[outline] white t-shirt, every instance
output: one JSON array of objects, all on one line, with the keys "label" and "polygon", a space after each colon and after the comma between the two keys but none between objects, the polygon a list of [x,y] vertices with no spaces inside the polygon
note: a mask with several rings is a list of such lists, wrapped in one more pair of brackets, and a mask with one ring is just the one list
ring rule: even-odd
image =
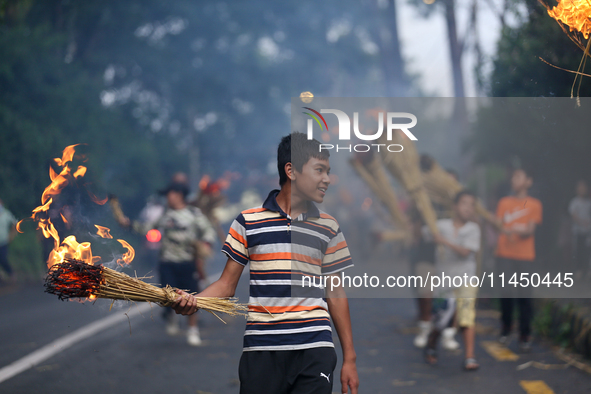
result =
[{"label": "white t-shirt", "polygon": [[588,225],[581,225],[573,221],[573,227],[572,229],[574,234],[588,234],[591,230],[591,198],[582,198],[577,196],[571,200],[569,207],[569,214],[576,216],[580,220],[587,221]]},{"label": "white t-shirt", "polygon": [[[459,228],[455,227],[452,219],[441,219],[437,221],[437,227],[442,237],[443,237],[451,243],[467,249],[472,252],[465,257],[462,257],[449,247],[442,245],[438,245],[436,252],[436,267],[439,274],[443,273],[450,276],[463,276],[465,274],[469,276],[476,275],[476,254],[480,249],[480,237],[481,239],[480,227],[475,222],[468,222]],[[426,225],[423,229],[423,234],[427,240],[433,238]]]}]

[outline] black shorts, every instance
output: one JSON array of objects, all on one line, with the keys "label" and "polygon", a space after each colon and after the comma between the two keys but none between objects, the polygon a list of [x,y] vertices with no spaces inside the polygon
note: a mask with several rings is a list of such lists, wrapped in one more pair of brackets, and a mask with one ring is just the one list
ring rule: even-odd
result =
[{"label": "black shorts", "polygon": [[298,350],[272,351],[247,351],[242,354],[239,366],[240,394],[259,394],[263,393],[282,394],[332,394],[334,372],[337,362],[337,356],[334,348],[326,347]]},{"label": "black shorts", "polygon": [[199,292],[196,268],[195,262],[182,262],[178,263],[164,262],[160,262],[159,267],[160,281],[162,286],[169,285],[176,288],[190,292]]}]

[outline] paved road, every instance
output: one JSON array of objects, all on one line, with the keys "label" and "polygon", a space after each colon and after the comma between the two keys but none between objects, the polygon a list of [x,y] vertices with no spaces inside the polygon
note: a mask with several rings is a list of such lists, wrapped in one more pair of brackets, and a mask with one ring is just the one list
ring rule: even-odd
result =
[{"label": "paved road", "polygon": [[[245,319],[228,317],[226,326],[210,314],[201,314],[201,329],[204,345],[195,349],[186,345],[184,336],[170,337],[165,334],[159,307],[154,307],[153,311],[121,322],[65,349],[34,367],[0,383],[0,393],[218,393],[238,393],[237,371]],[[460,392],[495,393],[591,393],[591,376],[575,368],[542,370],[535,367],[517,370],[517,366],[532,361],[548,364],[563,364],[546,344],[536,343],[531,354],[519,355],[503,350],[500,356],[511,361],[499,361],[485,350],[486,341],[494,341],[497,322],[494,310],[481,310],[478,319],[477,357],[482,366],[480,372],[466,373],[461,370],[461,352],[441,352],[439,365],[434,368],[423,363],[421,352],[412,346],[415,309],[413,299],[351,299],[351,306],[362,393],[456,393]],[[47,344],[103,317],[128,312],[127,307],[108,312],[108,302],[86,303],[60,302],[53,296],[43,293],[41,285],[0,291],[0,369]],[[246,299],[248,281],[242,278],[238,294],[242,301]],[[514,342],[509,350],[517,351]],[[334,391],[338,392],[340,385],[335,385]]]}]

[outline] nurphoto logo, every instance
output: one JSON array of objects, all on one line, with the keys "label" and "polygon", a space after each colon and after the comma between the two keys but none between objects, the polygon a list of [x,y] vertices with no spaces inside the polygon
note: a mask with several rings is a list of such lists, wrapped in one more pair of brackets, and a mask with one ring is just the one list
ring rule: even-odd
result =
[{"label": "nurphoto logo", "polygon": [[[309,107],[302,107],[311,112],[302,112],[311,117],[307,121],[307,138],[312,141],[313,137],[314,121],[316,122],[322,131],[328,130],[328,126],[323,114],[332,114],[336,116],[338,121],[338,125],[339,141],[351,141],[351,122],[349,117],[345,112],[335,109],[321,109],[319,112]],[[410,113],[402,112],[386,112],[386,136],[388,141],[392,141],[392,136],[393,130],[400,130],[411,140],[415,141],[418,139],[408,130],[417,124],[417,120],[416,116]],[[381,146],[386,148],[388,152],[402,152],[403,146],[399,144],[382,144],[384,143],[338,145],[323,143],[319,147],[319,151],[335,149],[337,152],[342,150],[360,152],[366,152],[373,149],[380,151]],[[353,112],[353,133],[359,139],[365,141],[376,141],[381,137],[384,131],[384,119],[383,112],[378,113],[378,130],[372,134],[362,134],[359,127],[359,112]],[[401,119],[406,119],[411,121],[408,123],[397,123]]]}]

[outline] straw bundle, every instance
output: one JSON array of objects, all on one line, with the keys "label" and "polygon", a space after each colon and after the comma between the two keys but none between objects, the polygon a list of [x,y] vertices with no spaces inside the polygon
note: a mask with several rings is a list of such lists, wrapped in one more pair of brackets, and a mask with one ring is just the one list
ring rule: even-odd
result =
[{"label": "straw bundle", "polygon": [[[363,154],[351,159],[350,163],[360,176],[386,207],[395,223],[401,228],[401,232],[406,233],[410,236],[409,222],[406,216],[399,207],[397,196],[384,170],[379,155]],[[406,236],[400,236],[396,239],[404,239]]]},{"label": "straw bundle", "polygon": [[394,175],[407,191],[414,202],[423,219],[433,234],[438,234],[438,230],[436,225],[437,217],[423,183],[421,173],[419,166],[419,156],[412,141],[405,136],[400,130],[394,130],[392,134],[392,141],[388,141],[386,135],[383,134],[377,141],[382,144],[399,144],[404,147],[403,151],[395,153],[391,153],[384,149],[381,150],[382,154],[382,159],[387,169]]},{"label": "straw bundle", "polygon": [[[454,199],[457,194],[465,188],[450,174],[441,167],[435,160],[428,156],[422,156],[421,159],[422,178],[424,186],[432,200],[446,206],[451,207]],[[498,223],[494,215],[487,210],[479,199],[476,201],[476,210],[477,214],[483,217],[487,221],[498,228]]]},{"label": "straw bundle", "polygon": [[[172,287],[168,286],[161,288],[144,282],[137,278],[133,278],[125,274],[100,265],[95,266],[87,264],[79,260],[68,259],[51,267],[45,281],[46,292],[57,295],[62,300],[73,298],[101,298],[141,302],[152,302],[164,307],[172,305],[179,296]],[[217,316],[215,312],[225,313],[231,315],[244,315],[248,306],[237,303],[236,299],[226,298],[196,297],[197,307],[205,310]]]}]

